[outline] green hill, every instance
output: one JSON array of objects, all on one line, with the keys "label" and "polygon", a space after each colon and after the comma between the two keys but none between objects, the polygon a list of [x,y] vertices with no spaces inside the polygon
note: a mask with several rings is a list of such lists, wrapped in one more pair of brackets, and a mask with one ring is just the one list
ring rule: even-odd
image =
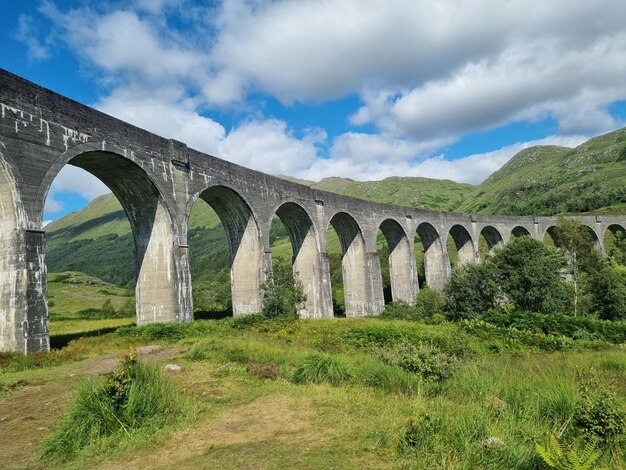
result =
[{"label": "green hill", "polygon": [[473,191],[457,210],[464,212],[518,215],[552,215],[562,213],[579,213],[586,212],[619,214],[626,211],[626,128],[591,139],[573,149],[554,146],[544,146],[528,148],[520,152]]}]

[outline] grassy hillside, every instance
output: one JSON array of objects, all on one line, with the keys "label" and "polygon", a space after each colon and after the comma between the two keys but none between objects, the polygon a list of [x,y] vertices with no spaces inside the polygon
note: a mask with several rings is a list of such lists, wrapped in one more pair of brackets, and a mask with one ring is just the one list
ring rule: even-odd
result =
[{"label": "grassy hillside", "polygon": [[553,146],[533,147],[520,152],[473,191],[457,209],[464,212],[509,214],[514,215],[552,215],[560,213],[572,213],[593,212],[624,214],[626,199],[626,129],[621,129],[592,139],[573,149]]}]

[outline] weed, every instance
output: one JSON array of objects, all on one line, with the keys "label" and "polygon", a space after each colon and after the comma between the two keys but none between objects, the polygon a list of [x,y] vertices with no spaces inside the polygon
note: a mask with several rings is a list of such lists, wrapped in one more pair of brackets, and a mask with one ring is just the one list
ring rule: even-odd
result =
[{"label": "weed", "polygon": [[278,366],[274,363],[249,363],[246,369],[249,373],[261,379],[266,379],[275,380],[278,376]]},{"label": "weed", "polygon": [[182,402],[178,399],[174,390],[163,378],[156,366],[139,363],[134,355],[129,355],[124,358],[116,371],[106,374],[105,383],[86,382],[80,387],[69,411],[59,426],[45,442],[40,452],[40,458],[56,458],[62,460],[68,460],[76,456],[83,448],[96,443],[102,438],[121,433],[128,434],[132,431],[142,429],[156,429],[173,422],[182,409]]},{"label": "weed", "polygon": [[459,360],[455,357],[444,352],[431,344],[425,343],[420,343],[416,344],[404,339],[391,347],[377,349],[376,356],[384,363],[400,367],[406,371],[418,374],[423,379],[427,381],[442,381],[450,377],[459,366]]},{"label": "weed", "polygon": [[313,353],[302,360],[293,375],[293,381],[300,384],[309,383],[323,383],[327,382],[333,385],[339,385],[350,380],[352,374],[343,361],[333,356],[323,353]]},{"label": "weed", "polygon": [[573,418],[574,426],[590,437],[597,437],[605,441],[614,439],[622,435],[626,430],[626,419],[620,407],[614,392],[599,383],[592,370],[591,371],[584,375],[579,373],[581,400],[575,411]]}]

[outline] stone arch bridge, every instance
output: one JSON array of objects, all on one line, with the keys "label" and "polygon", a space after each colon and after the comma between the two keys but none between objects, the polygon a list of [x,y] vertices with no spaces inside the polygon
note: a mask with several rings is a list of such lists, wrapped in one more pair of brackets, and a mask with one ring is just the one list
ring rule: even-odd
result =
[{"label": "stone arch bridge", "polygon": [[[446,243],[449,234],[454,239],[459,263],[479,262],[478,240],[482,233],[490,250],[505,243],[513,236],[528,234],[540,240],[556,224],[555,218],[487,216],[430,211],[380,204],[320,191],[230,163],[191,149],[179,141],[165,139],[75,102],[0,69],[0,350],[30,352],[49,349],[45,241],[42,223],[44,204],[52,181],[65,164],[83,168],[103,181],[120,201],[130,221],[135,243],[137,279],[136,288],[137,324],[156,322],[184,322],[193,320],[193,311],[186,227],[192,205],[199,198],[207,202],[218,215],[227,234],[231,255],[231,283],[234,315],[243,315],[261,311],[261,286],[271,265],[270,226],[272,218],[278,215],[287,229],[292,244],[294,273],[302,282],[307,298],[301,317],[328,317],[333,315],[329,267],[326,249],[326,228],[333,226],[341,240],[346,316],[375,315],[384,308],[380,263],[375,241],[379,228],[388,242],[392,299],[413,302],[419,288],[412,242],[417,234],[424,245],[426,285],[437,288],[442,286],[451,272]],[[605,231],[626,227],[626,217],[579,217],[590,229],[601,250]]]}]

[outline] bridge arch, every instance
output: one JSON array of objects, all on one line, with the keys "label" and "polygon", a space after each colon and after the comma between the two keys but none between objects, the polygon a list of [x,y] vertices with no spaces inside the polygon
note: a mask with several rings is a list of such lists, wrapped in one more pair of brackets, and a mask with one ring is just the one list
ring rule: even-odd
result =
[{"label": "bridge arch", "polygon": [[491,254],[493,253],[495,249],[504,247],[504,240],[500,231],[493,226],[489,225],[483,227],[479,235],[484,239],[488,253]]},{"label": "bridge arch", "polygon": [[531,236],[531,235],[530,231],[526,228],[522,226],[515,226],[511,231],[508,238],[509,243],[514,238],[518,238],[524,236]]},{"label": "bridge arch", "polygon": [[414,253],[410,242],[405,231],[397,221],[389,218],[384,220],[379,226],[379,228],[383,234],[386,241],[389,253],[388,261],[391,287],[392,300],[405,302],[409,304],[414,304],[419,289],[418,284]]},{"label": "bridge arch", "polygon": [[477,261],[477,252],[472,238],[468,230],[463,225],[457,224],[451,227],[448,233],[452,238],[457,251],[457,256],[458,264],[461,265],[468,263],[473,263]]},{"label": "bridge arch", "polygon": [[450,273],[450,261],[444,243],[439,233],[433,225],[427,222],[421,222],[416,229],[416,234],[419,238],[423,247],[424,259],[424,272],[426,285],[433,289],[442,289],[449,277]]},{"label": "bridge arch", "polygon": [[120,203],[130,223],[134,241],[136,282],[136,311],[138,324],[178,321],[191,321],[193,317],[191,294],[186,247],[181,247],[178,242],[178,228],[166,200],[156,181],[142,166],[136,158],[120,147],[111,145],[102,150],[102,145],[83,144],[72,148],[60,155],[48,170],[37,192],[37,225],[41,224],[46,197],[54,179],[63,166],[67,164],[81,168],[96,177],[108,187]]},{"label": "bridge arch", "polygon": [[622,238],[626,237],[626,229],[623,225],[614,223],[607,226],[604,232],[602,241],[605,253],[610,255],[617,238],[618,237]]},{"label": "bridge arch", "polygon": [[347,317],[361,316],[379,313],[384,307],[384,302],[380,277],[380,266],[378,260],[378,253],[368,253],[364,236],[361,228],[353,216],[345,212],[336,212],[330,219],[327,227],[332,226],[336,232],[340,242],[342,254],[341,258],[345,307],[345,313]]},{"label": "bridge arch", "polygon": [[295,279],[299,280],[302,284],[306,298],[305,304],[299,313],[300,317],[307,318],[333,317],[330,283],[324,263],[319,235],[312,218],[307,210],[298,203],[291,201],[281,203],[273,212],[281,221],[286,228],[291,244],[293,254],[291,260]]},{"label": "bridge arch", "polygon": [[216,184],[203,189],[192,198],[188,206],[187,221],[194,201],[201,199],[209,205],[216,213],[225,231],[230,253],[230,272],[233,315],[237,316],[257,313],[262,310],[262,292],[261,287],[266,277],[266,259],[257,218],[249,203],[237,190],[229,186],[221,184]]}]

